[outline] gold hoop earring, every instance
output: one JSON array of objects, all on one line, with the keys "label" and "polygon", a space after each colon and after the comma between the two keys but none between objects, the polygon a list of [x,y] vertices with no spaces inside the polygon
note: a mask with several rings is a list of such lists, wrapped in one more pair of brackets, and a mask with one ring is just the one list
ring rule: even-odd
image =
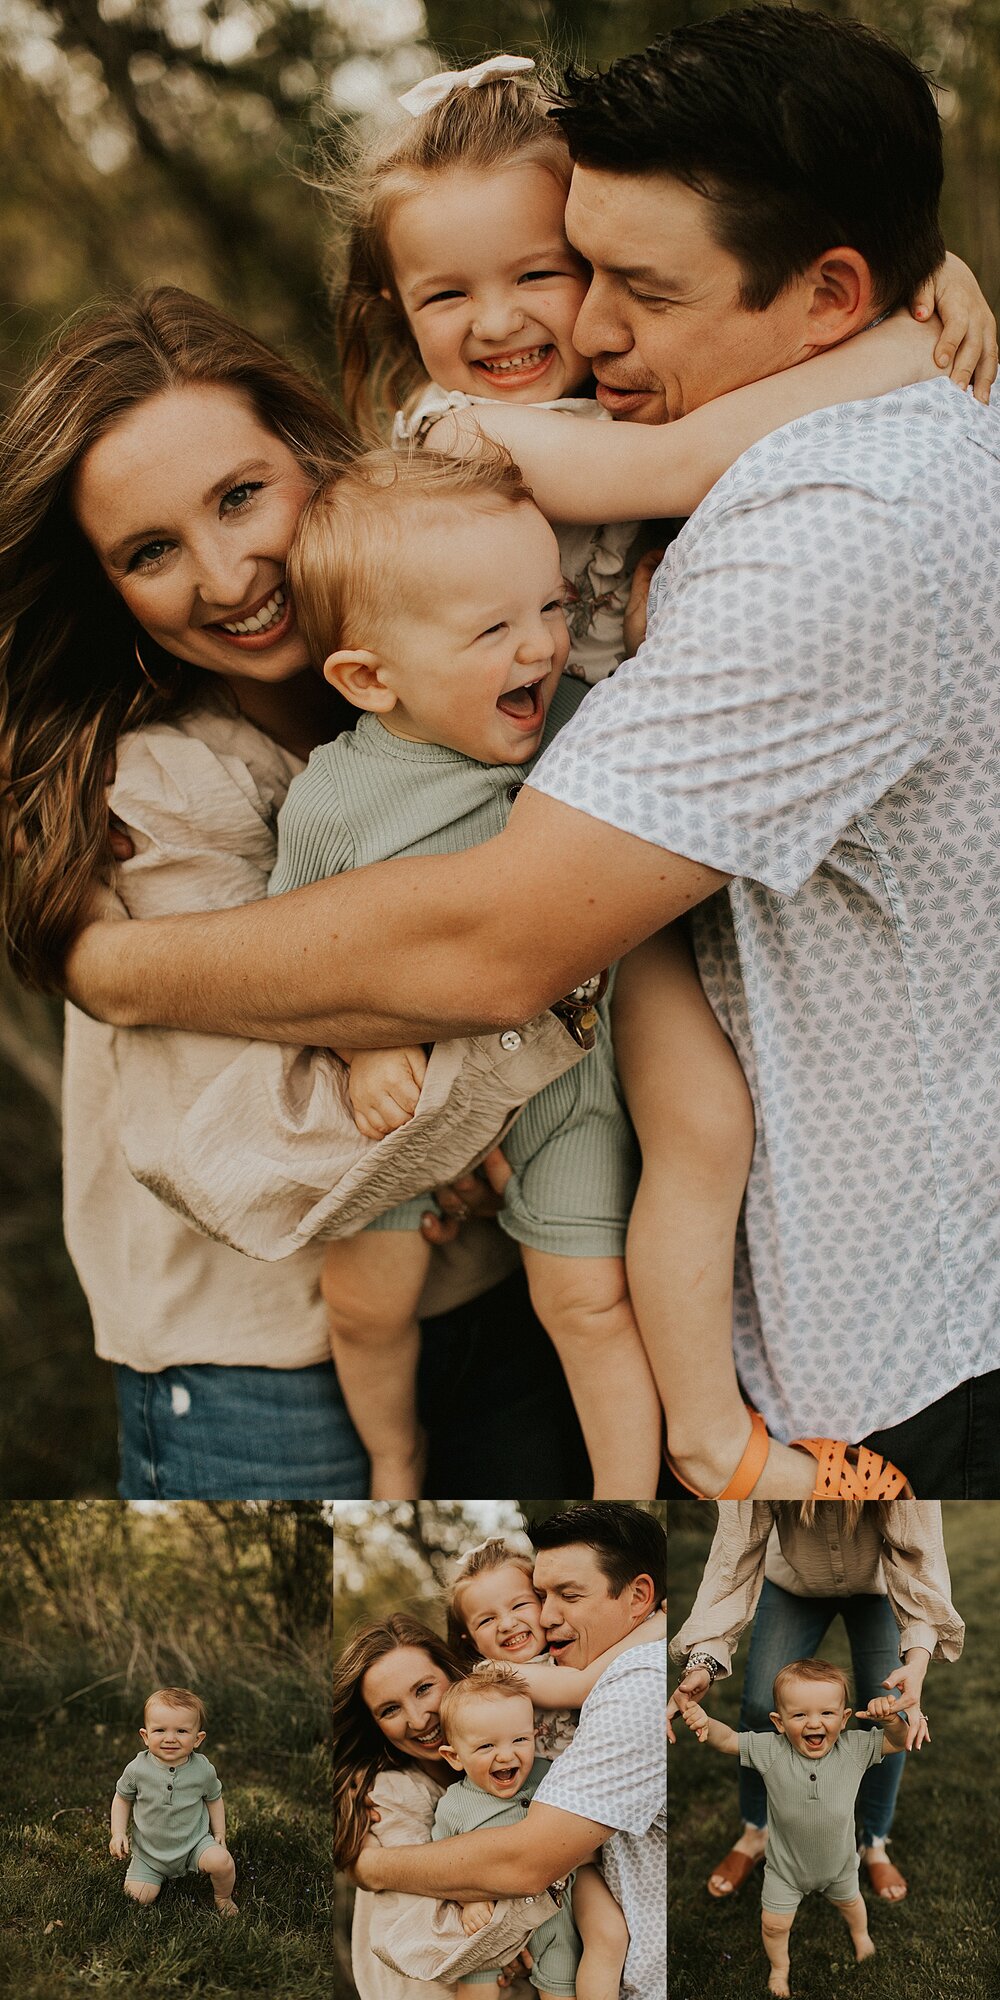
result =
[{"label": "gold hoop earring", "polygon": [[157,681],[147,669],[140,653],[138,636],[134,641],[134,654],[141,673],[148,684],[156,693],[162,695],[171,691],[171,687],[179,682],[182,670],[179,662],[174,661],[174,676],[173,683]]}]

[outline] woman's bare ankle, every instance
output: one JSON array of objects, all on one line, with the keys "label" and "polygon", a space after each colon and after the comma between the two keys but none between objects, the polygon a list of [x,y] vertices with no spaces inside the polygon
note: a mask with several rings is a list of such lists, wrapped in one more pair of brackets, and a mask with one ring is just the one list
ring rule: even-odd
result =
[{"label": "woman's bare ankle", "polygon": [[[677,1426],[668,1432],[669,1463],[680,1481],[706,1497],[715,1497],[725,1491],[733,1479],[751,1437],[750,1417],[748,1412],[744,1418],[723,1429],[714,1422],[710,1435],[677,1434]],[[774,1499],[806,1499],[812,1496],[815,1483],[815,1463],[807,1454],[771,1440],[767,1459],[750,1497]]]},{"label": "woman's bare ankle", "polygon": [[417,1499],[421,1496],[426,1465],[427,1447],[426,1433],[421,1429],[411,1447],[370,1455],[370,1498],[374,1500],[394,1500]]},{"label": "woman's bare ankle", "polygon": [[745,1824],[741,1834],[733,1844],[735,1850],[756,1859],[767,1850],[768,1827],[758,1828]]}]

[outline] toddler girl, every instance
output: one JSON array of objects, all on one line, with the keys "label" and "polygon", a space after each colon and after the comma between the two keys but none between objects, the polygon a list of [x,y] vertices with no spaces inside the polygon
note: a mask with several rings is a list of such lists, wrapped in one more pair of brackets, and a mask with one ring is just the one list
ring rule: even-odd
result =
[{"label": "toddler girl", "polygon": [[[549,1655],[540,1617],[540,1600],[533,1583],[531,1558],[501,1538],[493,1538],[468,1553],[459,1566],[448,1595],[448,1643],[459,1657],[492,1661],[515,1667],[536,1708],[535,1743],[539,1756],[554,1759],[566,1748],[576,1730],[576,1712],[611,1660],[630,1647],[666,1637],[666,1620],[661,1612],[582,1669],[561,1666]],[[576,1981],[577,2000],[616,2000],[629,1939],[625,1919],[595,1862],[589,1862],[578,1868],[572,1890],[572,1913],[584,1947]]]},{"label": "toddler girl", "polygon": [[[497,57],[458,77],[430,78],[401,100],[413,120],[366,153],[337,197],[351,217],[340,325],[343,383],[349,411],[362,429],[396,414],[396,445],[422,444],[442,414],[464,405],[529,404],[598,420],[608,414],[593,399],[589,361],[573,348],[573,327],[589,281],[586,268],[564,236],[563,214],[572,163],[526,58]],[[807,1497],[819,1486],[806,1452],[769,1441],[762,1419],[743,1406],[731,1353],[734,1239],[755,1136],[750,1099],[737,1059],[704,998],[684,929],[677,925],[631,953],[619,971],[614,1004],[615,1055],[643,1162],[625,1248],[629,1285],[652,1375],[668,1415],[674,1468],[719,1497]],[[635,522],[605,528],[559,527],[560,560],[568,582],[569,670],[591,683],[609,673],[642,638],[645,593],[655,555],[630,572]],[[595,1458],[597,1410],[590,1423],[560,1345],[591,1453],[597,1493],[652,1494],[643,1440],[633,1429],[637,1406],[612,1358],[616,1408],[635,1448],[622,1485],[619,1455]],[[422,1050],[408,1051],[398,1080],[363,1111],[351,1080],[360,1130],[377,1139],[412,1116],[425,1063]],[[546,1304],[533,1280],[533,1299],[547,1325]],[[726,464],[744,447],[729,445]]]}]

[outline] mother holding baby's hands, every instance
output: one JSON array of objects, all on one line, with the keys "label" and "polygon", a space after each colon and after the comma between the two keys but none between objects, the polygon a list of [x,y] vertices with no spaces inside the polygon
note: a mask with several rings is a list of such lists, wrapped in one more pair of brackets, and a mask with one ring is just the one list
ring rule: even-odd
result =
[{"label": "mother holding baby's hands", "polygon": [[[930,1659],[954,1661],[961,1655],[965,1627],[952,1604],[939,1501],[719,1503],[719,1523],[694,1606],[669,1647],[670,1655],[686,1666],[668,1706],[668,1738],[674,1742],[673,1720],[693,1702],[700,1703],[717,1678],[728,1676],[739,1637],[753,1621],[738,1723],[741,1731],[770,1729],[775,1674],[791,1660],[815,1657],[831,1621],[841,1614],[849,1640],[860,1713],[879,1715],[886,1688],[906,1712],[906,1750],[919,1749],[930,1733],[920,1704],[923,1682]],[[905,1759],[893,1757],[867,1771],[860,1787],[861,1853],[874,1891],[887,1902],[903,1901],[908,1885],[885,1852]],[[740,1766],[739,1778],[742,1832],[707,1881],[710,1895],[720,1899],[737,1892],[764,1857],[767,1844],[767,1798],[759,1772]]]}]

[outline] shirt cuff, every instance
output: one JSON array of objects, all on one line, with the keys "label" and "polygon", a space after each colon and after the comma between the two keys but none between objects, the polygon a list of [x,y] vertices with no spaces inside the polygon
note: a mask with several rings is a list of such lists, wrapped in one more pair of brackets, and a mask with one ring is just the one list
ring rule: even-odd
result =
[{"label": "shirt cuff", "polygon": [[899,1650],[901,1656],[914,1647],[924,1648],[933,1659],[937,1643],[937,1632],[929,1625],[916,1620],[901,1629],[899,1639]]}]

